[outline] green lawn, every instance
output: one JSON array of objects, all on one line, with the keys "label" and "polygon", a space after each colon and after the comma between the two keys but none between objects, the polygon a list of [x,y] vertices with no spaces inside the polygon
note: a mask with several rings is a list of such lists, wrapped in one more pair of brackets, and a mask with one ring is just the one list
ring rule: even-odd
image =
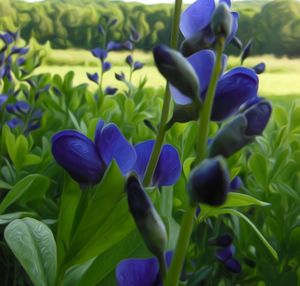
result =
[{"label": "green lawn", "polygon": [[[253,57],[246,60],[245,65],[250,67],[262,61],[266,63],[267,69],[265,73],[260,76],[259,92],[261,96],[300,96],[300,59],[277,58],[267,55],[259,57]],[[77,84],[89,82],[86,76],[86,72],[93,73],[98,71],[97,65],[97,61],[88,51],[78,50],[50,50],[47,54],[43,65],[36,70],[36,73],[47,73],[64,75],[72,69],[75,73],[75,83]],[[136,85],[143,77],[148,77],[147,86],[157,88],[165,85],[164,80],[155,67],[153,63],[152,53],[144,53],[140,51],[134,51],[134,58],[145,63],[145,67],[141,70],[136,72],[133,77],[133,81]],[[113,65],[112,70],[105,74],[104,82],[104,86],[110,85],[122,88],[123,83],[116,81],[113,73],[123,71],[128,74],[128,67],[124,61],[129,52],[121,52],[119,53],[110,53],[109,60]],[[227,66],[231,67],[238,64],[239,58],[231,57]],[[96,87],[95,83],[90,83],[91,89]]]}]

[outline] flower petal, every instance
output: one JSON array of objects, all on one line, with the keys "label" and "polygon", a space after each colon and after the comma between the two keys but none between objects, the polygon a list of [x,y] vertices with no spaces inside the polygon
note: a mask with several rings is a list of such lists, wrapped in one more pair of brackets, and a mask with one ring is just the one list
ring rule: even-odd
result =
[{"label": "flower petal", "polygon": [[189,38],[196,34],[198,32],[205,28],[210,22],[213,12],[215,8],[215,4],[214,0],[198,0],[192,4],[182,13],[180,21],[180,29],[185,38]]},{"label": "flower petal", "polygon": [[235,258],[232,258],[228,259],[225,263],[226,268],[230,271],[234,273],[240,273],[242,270],[241,266],[238,260],[234,259]]},{"label": "flower petal", "polygon": [[239,13],[235,12],[231,12],[232,16],[232,27],[231,32],[226,41],[228,43],[234,38],[237,32],[238,28]]},{"label": "flower petal", "polygon": [[52,153],[55,159],[71,176],[74,179],[79,183],[84,184],[94,184],[98,182],[102,177],[104,173],[104,167],[101,163],[101,160],[97,152],[95,144],[88,138],[84,135],[76,131],[70,130],[66,130],[60,132],[53,136],[52,141]]},{"label": "flower petal", "polygon": [[212,120],[217,121],[221,121],[227,118],[238,110],[242,104],[251,99],[257,96],[258,84],[258,78],[254,70],[242,67],[238,67],[231,70],[222,76],[219,81],[217,85],[216,94],[214,101],[212,112]]},{"label": "flower petal", "polygon": [[[173,185],[177,181],[180,176],[181,172],[181,165],[178,153],[176,149],[172,146],[168,144],[163,146],[153,177],[153,185],[162,186]],[[135,148],[137,156],[137,159],[133,168],[135,170],[139,177],[143,179],[150,156],[154,146],[155,140],[149,140],[144,142],[143,142],[136,145]]]},{"label": "flower petal", "polygon": [[116,278],[118,286],[141,286],[139,285],[147,286],[151,286],[155,285],[159,271],[159,267],[156,258],[152,258],[150,259],[127,259],[122,261],[117,265],[116,272]]},{"label": "flower petal", "polygon": [[105,126],[103,121],[100,121],[97,126],[95,138],[95,143],[97,147],[99,153],[102,159],[107,166],[111,163],[112,160],[115,160],[120,168],[121,172],[125,175],[132,167],[136,159],[135,150],[123,135],[115,124],[110,123]]}]

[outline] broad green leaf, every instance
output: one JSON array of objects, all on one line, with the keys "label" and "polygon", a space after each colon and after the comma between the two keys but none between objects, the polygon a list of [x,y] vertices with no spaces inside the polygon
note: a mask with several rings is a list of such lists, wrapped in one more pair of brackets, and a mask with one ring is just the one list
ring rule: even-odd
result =
[{"label": "broad green leaf", "polygon": [[0,181],[0,189],[10,189],[13,187],[11,185],[1,180]]},{"label": "broad green leaf", "polygon": [[48,189],[50,184],[50,180],[46,177],[38,174],[29,175],[21,180],[15,185],[11,189],[0,204],[0,215],[11,205],[17,201],[24,203],[39,198],[44,197],[45,193]]},{"label": "broad green leaf", "polygon": [[0,215],[0,225],[3,224],[7,224],[13,221],[13,220],[20,219],[26,217],[37,217],[37,214],[33,212],[15,212],[13,213],[12,213]]},{"label": "broad green leaf", "polygon": [[244,215],[238,211],[233,209],[225,208],[227,209],[223,209],[215,210],[214,215],[215,216],[216,216],[224,214],[229,214],[237,216],[244,220],[254,231],[273,257],[274,257],[277,262],[279,259],[279,258],[277,253],[265,238],[262,234],[250,220]]},{"label": "broad green leaf", "polygon": [[124,186],[125,181],[118,167],[114,161],[107,171],[100,184],[96,186],[95,192],[82,216],[78,227],[71,241],[70,248],[67,256],[68,266],[71,266],[77,263],[82,263],[100,254],[108,249],[126,236],[134,228],[134,224],[130,214],[129,215],[127,200],[125,197]]},{"label": "broad green leaf", "polygon": [[268,176],[268,169],[267,160],[262,154],[258,153],[254,153],[249,160],[249,168],[253,173],[256,179],[260,184],[264,185],[267,180]]},{"label": "broad green leaf", "polygon": [[58,219],[57,236],[58,265],[60,265],[65,255],[65,251],[69,245],[71,232],[76,211],[80,199],[81,191],[79,185],[75,182],[66,174],[65,174],[64,178],[64,182],[62,194],[60,204],[60,210]]},{"label": "broad green leaf", "polygon": [[116,244],[111,248],[95,258],[81,266],[72,268],[66,273],[63,285],[66,286],[77,286],[96,285],[104,279],[110,273],[115,271],[116,265],[122,260],[130,257],[134,257],[134,254],[138,248],[140,248],[143,244],[140,234],[136,231],[133,231],[123,239]]},{"label": "broad green leaf", "polygon": [[27,154],[25,157],[22,165],[24,166],[28,166],[35,165],[41,163],[42,159],[38,156],[33,154]]},{"label": "broad green leaf", "polygon": [[271,204],[259,200],[251,196],[239,193],[235,193],[231,192],[228,195],[226,202],[221,206],[219,207],[211,207],[207,205],[201,204],[201,217],[215,216],[214,215],[214,214],[219,212],[220,209],[238,207],[259,206],[267,206]]},{"label": "broad green leaf", "polygon": [[24,135],[19,135],[16,140],[15,147],[14,145],[15,150],[14,151],[15,157],[13,162],[16,168],[19,169],[22,167],[24,159],[27,154],[29,150],[27,149],[29,148],[27,139],[26,138]]},{"label": "broad green leaf", "polygon": [[16,219],[8,225],[5,230],[4,235],[6,241],[12,251],[26,271],[34,286],[51,286],[55,284],[56,275],[57,269],[55,240],[51,231],[46,225],[39,221],[31,218]]}]

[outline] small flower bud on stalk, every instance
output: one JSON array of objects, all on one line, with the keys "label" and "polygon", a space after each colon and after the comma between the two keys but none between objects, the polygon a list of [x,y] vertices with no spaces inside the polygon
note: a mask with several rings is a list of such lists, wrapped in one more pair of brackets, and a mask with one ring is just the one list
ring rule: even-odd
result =
[{"label": "small flower bud on stalk", "polygon": [[195,167],[190,176],[188,183],[187,190],[190,195],[192,204],[202,203],[207,204],[213,206],[217,206],[221,205],[225,202],[229,188],[230,183],[229,174],[226,165],[225,160],[220,156],[214,158],[205,160],[197,166]]},{"label": "small flower bud on stalk", "polygon": [[175,87],[185,95],[190,98],[195,102],[200,102],[199,93],[199,83],[197,75],[191,64],[178,52],[163,45],[159,45],[153,49],[154,58],[155,62],[158,69],[163,76]]},{"label": "small flower bud on stalk", "polygon": [[128,201],[129,209],[141,234],[146,245],[150,251],[152,253],[159,259],[164,258],[164,252],[166,248],[167,240],[167,235],[165,226],[162,220],[155,209],[151,201],[142,187],[138,179],[132,174],[128,179],[126,185],[126,190],[128,197]]},{"label": "small flower bud on stalk", "polygon": [[212,19],[211,26],[212,30],[217,38],[224,38],[226,39],[231,33],[233,22],[232,15],[229,10],[227,4],[222,3],[221,2],[215,10]]}]

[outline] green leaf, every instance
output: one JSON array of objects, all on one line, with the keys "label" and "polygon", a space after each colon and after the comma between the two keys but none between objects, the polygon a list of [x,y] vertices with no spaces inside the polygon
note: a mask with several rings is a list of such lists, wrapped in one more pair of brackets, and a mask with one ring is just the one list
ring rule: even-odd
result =
[{"label": "green leaf", "polygon": [[207,205],[203,204],[201,204],[201,213],[200,218],[204,217],[213,216],[217,213],[218,213],[220,209],[230,208],[237,207],[259,206],[267,206],[271,204],[259,200],[251,196],[239,193],[235,193],[231,192],[228,195],[226,202],[221,206],[217,207],[211,207]]},{"label": "green leaf", "polygon": [[13,187],[11,185],[1,180],[0,181],[0,189],[10,189]]},{"label": "green leaf", "polygon": [[42,159],[38,156],[33,154],[27,154],[25,157],[22,165],[24,166],[28,166],[35,165],[41,163]]},{"label": "green leaf", "polygon": [[249,168],[253,173],[256,179],[259,183],[263,185],[266,183],[268,176],[268,171],[267,160],[262,154],[258,153],[254,153],[249,160]]},{"label": "green leaf", "polygon": [[128,209],[127,199],[125,198],[124,187],[125,180],[115,162],[113,162],[107,171],[100,184],[96,186],[95,192],[89,203],[87,208],[83,214],[78,227],[71,242],[67,257],[68,265],[69,267],[75,264],[82,263],[102,253],[124,238],[128,234],[133,230],[134,224]]},{"label": "green leaf", "polygon": [[81,191],[79,185],[74,181],[65,173],[64,179],[64,183],[63,188],[60,205],[60,210],[58,219],[57,238],[58,262],[59,267],[65,255],[65,252],[69,245],[71,232],[76,212],[77,207],[80,199]]},{"label": "green leaf", "polygon": [[45,193],[49,187],[51,181],[47,177],[37,174],[29,175],[21,180],[15,185],[12,188],[8,193],[3,200],[0,205],[0,214],[2,214],[9,206],[18,201],[24,204],[29,201],[34,200],[38,198],[44,197]]},{"label": "green leaf", "polygon": [[279,259],[278,255],[277,253],[265,238],[262,234],[250,220],[244,215],[238,211],[233,209],[218,209],[220,210],[215,210],[214,215],[215,216],[221,215],[224,214],[229,214],[237,216],[244,220],[254,231],[273,257],[274,257],[277,262]]},{"label": "green leaf", "polygon": [[33,212],[16,212],[12,213],[0,215],[0,225],[3,224],[7,224],[13,221],[14,220],[26,217],[37,217],[37,214]]},{"label": "green leaf", "polygon": [[57,268],[56,257],[56,247],[54,238],[52,232],[46,225],[39,221],[31,218],[13,220],[6,228],[4,234],[5,240],[19,261],[26,271],[33,284],[37,286],[51,286],[55,284]]}]

